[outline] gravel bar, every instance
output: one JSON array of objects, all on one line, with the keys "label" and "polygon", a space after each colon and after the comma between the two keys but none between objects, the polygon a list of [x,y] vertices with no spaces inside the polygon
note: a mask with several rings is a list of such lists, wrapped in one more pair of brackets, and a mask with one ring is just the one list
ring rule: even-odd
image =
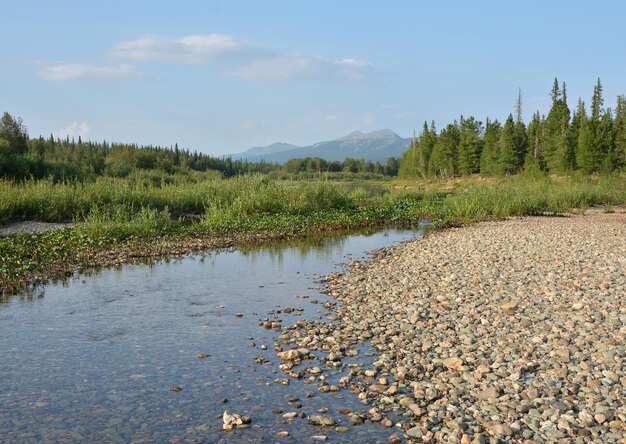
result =
[{"label": "gravel bar", "polygon": [[373,415],[397,415],[389,442],[449,442],[464,443],[501,442],[626,443],[626,212],[596,213],[582,216],[518,218],[435,232],[423,238],[374,252],[372,260],[350,262],[348,270],[326,277],[327,292],[341,302],[329,320],[303,321],[289,327],[284,349],[310,349],[329,354],[328,361],[337,367],[343,356],[351,356],[358,344],[369,340],[379,354],[370,369],[353,367],[340,386],[355,392]]}]

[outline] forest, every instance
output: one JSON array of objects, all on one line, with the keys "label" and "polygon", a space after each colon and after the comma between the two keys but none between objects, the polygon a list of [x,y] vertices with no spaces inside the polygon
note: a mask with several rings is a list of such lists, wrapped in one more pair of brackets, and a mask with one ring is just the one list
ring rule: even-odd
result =
[{"label": "forest", "polygon": [[306,177],[307,173],[329,173],[396,176],[399,168],[399,160],[391,158],[384,164],[367,160],[347,158],[342,161],[327,161],[318,157],[313,158],[291,159],[283,165],[264,162],[249,162],[244,159],[234,159],[230,157],[217,157],[177,147],[139,146],[135,144],[82,141],[80,135],[77,141],[68,137],[62,140],[51,135],[47,137],[29,138],[27,129],[21,118],[5,112],[0,120],[0,177],[12,180],[37,179],[51,178],[56,182],[68,180],[93,181],[97,177],[125,178],[134,175],[148,176],[157,182],[174,180],[173,176],[200,179],[206,176],[198,173],[207,173],[211,177],[219,176],[225,178],[249,174],[273,174],[279,177],[287,175]]},{"label": "forest", "polygon": [[415,178],[464,176],[479,173],[484,176],[511,175],[526,170],[562,174],[578,171],[585,173],[609,173],[626,168],[626,99],[624,95],[618,95],[615,110],[604,107],[603,88],[599,78],[594,89],[589,113],[580,98],[573,113],[568,106],[566,84],[555,79],[551,92],[552,105],[547,117],[536,112],[528,125],[523,122],[521,91],[518,96],[515,117],[511,113],[502,125],[500,121],[487,118],[485,124],[472,117],[461,117],[437,133],[434,122],[429,125],[425,122],[420,136],[413,141],[411,148],[403,154],[398,175],[404,178]]}]

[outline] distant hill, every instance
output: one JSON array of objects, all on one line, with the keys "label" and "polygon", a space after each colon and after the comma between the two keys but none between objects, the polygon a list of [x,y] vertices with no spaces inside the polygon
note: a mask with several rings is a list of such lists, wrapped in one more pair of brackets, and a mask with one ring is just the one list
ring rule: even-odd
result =
[{"label": "distant hill", "polygon": [[296,145],[285,143],[277,142],[270,145],[263,147],[254,147],[249,149],[243,153],[237,155],[244,155],[249,158],[256,157],[262,157],[272,155],[283,152],[299,148],[301,148]]},{"label": "distant hill", "polygon": [[309,157],[319,157],[329,161],[336,160],[342,161],[349,157],[384,162],[390,157],[400,158],[410,145],[411,139],[402,138],[389,129],[385,129],[366,133],[355,131],[346,136],[329,141],[319,142],[309,146],[299,147],[295,145],[283,143],[275,143],[266,147],[258,147],[252,148],[242,153],[232,155],[233,158],[239,158],[254,162],[264,160],[268,162],[283,163],[289,159]]}]

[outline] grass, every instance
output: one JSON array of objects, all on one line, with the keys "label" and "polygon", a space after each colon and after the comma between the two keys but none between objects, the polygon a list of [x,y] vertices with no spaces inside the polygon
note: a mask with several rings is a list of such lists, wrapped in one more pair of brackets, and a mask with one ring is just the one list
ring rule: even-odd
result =
[{"label": "grass", "polygon": [[[313,232],[389,224],[406,224],[428,219],[437,223],[466,223],[515,216],[561,213],[600,204],[609,212],[616,206],[626,204],[626,175],[602,177],[563,177],[557,178],[520,176],[486,180],[478,177],[452,181],[421,181],[396,183],[395,189],[381,196],[379,185],[372,192],[367,186],[347,187],[326,181],[278,181],[259,176],[247,176],[228,180],[212,178],[196,181],[172,181],[165,183],[143,178],[130,180],[110,179],[87,183],[53,183],[49,181],[29,181],[19,184],[0,180],[0,221],[27,220],[59,221],[72,219],[76,224],[74,228],[36,235],[20,235],[0,239],[0,292],[10,294],[38,282],[61,276],[73,270],[99,265],[117,264],[135,257],[151,257],[218,246],[227,246],[262,240],[306,235]],[[189,225],[184,215],[194,213],[198,222]]]}]

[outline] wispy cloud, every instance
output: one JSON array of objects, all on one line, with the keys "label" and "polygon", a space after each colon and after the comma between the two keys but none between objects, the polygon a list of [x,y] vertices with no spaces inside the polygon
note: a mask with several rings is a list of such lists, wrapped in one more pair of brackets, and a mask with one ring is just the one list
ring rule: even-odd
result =
[{"label": "wispy cloud", "polygon": [[91,132],[91,127],[85,122],[81,122],[75,121],[72,122],[64,128],[57,131],[53,132],[54,137],[63,139],[69,136],[70,138],[85,137]]},{"label": "wispy cloud", "polygon": [[276,55],[276,56],[253,59],[227,73],[232,76],[250,80],[309,80],[332,81],[361,81],[372,77],[376,72],[376,68],[369,62],[352,59],[347,59],[339,61],[333,61],[316,56],[302,55]]},{"label": "wispy cloud", "polygon": [[245,41],[226,34],[211,34],[207,35],[190,35],[172,39],[151,36],[120,43],[114,46],[110,51],[111,57],[137,62],[155,61],[192,64],[218,64],[231,62],[239,57],[254,57],[261,56],[267,51],[256,47]]},{"label": "wispy cloud", "polygon": [[57,81],[80,80],[84,79],[91,80],[124,80],[145,78],[146,76],[133,65],[122,64],[110,66],[96,65],[90,65],[78,63],[54,62],[39,62],[39,72],[42,77],[47,80]]},{"label": "wispy cloud", "polygon": [[134,62],[155,61],[186,64],[204,64],[218,67],[224,75],[250,80],[306,80],[329,81],[360,81],[373,77],[378,71],[374,65],[367,61],[351,58],[335,61],[312,55],[283,53],[270,49],[257,46],[247,41],[225,34],[210,34],[208,35],[192,35],[171,39],[156,37],[148,37],[120,43],[114,46],[110,53],[112,57]]},{"label": "wispy cloud", "polygon": [[64,62],[38,62],[40,75],[45,79],[55,81],[64,81],[86,79],[108,81],[142,79],[149,77],[136,66],[149,62],[202,65],[214,66],[221,75],[248,80],[282,81],[291,80],[357,82],[375,78],[379,71],[371,62],[354,58],[347,58],[337,61],[314,55],[287,53],[261,47],[242,39],[226,34],[209,34],[205,35],[189,35],[176,38],[149,36],[116,44],[107,53],[110,58],[124,62],[126,64],[98,65]]}]

